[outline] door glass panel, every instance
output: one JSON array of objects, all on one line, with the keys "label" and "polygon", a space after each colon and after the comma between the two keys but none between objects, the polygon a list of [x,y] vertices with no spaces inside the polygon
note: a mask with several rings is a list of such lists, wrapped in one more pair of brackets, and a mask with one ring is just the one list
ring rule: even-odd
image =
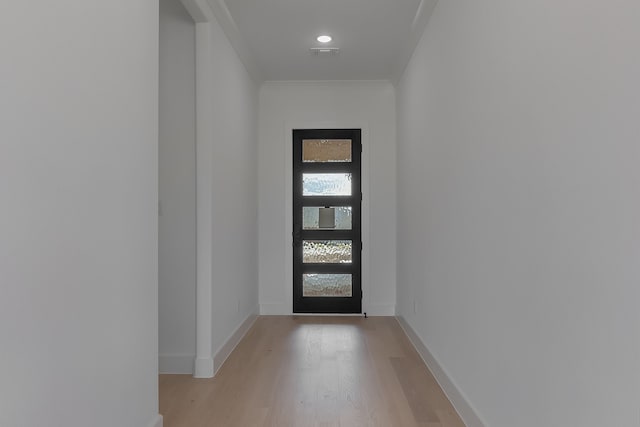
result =
[{"label": "door glass panel", "polygon": [[352,230],[352,207],[329,207],[334,210],[334,227],[326,226],[322,223],[323,227],[320,227],[320,215],[321,209],[327,209],[324,207],[303,207],[303,228],[306,230],[324,229],[347,230]]},{"label": "door glass panel", "polygon": [[303,141],[303,162],[308,163],[337,162],[352,162],[352,157],[351,140],[347,139],[307,139]]},{"label": "door glass panel", "polygon": [[303,263],[352,263],[352,241],[348,240],[333,240],[327,241],[305,240],[303,243]]},{"label": "door glass panel", "polygon": [[352,297],[353,292],[352,287],[352,274],[303,274],[303,297]]},{"label": "door glass panel", "polygon": [[352,189],[351,174],[339,173],[322,174],[310,173],[303,173],[303,196],[350,196],[352,193]]}]

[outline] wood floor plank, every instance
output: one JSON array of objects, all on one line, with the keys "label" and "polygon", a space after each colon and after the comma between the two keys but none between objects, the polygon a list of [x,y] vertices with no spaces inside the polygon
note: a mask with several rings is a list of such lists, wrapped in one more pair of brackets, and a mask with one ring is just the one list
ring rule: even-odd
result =
[{"label": "wood floor plank", "polygon": [[462,422],[394,318],[268,316],[259,318],[225,363],[214,379],[197,379],[183,375],[160,375],[160,412],[164,415],[164,427],[243,427],[247,426],[300,427],[355,427],[364,426],[395,427],[465,427]]}]

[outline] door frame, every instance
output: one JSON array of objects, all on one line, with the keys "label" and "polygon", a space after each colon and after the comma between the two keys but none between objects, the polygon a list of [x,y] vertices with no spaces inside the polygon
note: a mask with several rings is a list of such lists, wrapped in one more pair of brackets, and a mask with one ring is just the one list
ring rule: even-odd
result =
[{"label": "door frame", "polygon": [[291,242],[291,238],[293,231],[293,161],[293,130],[298,129],[361,129],[361,142],[362,146],[361,165],[361,178],[363,198],[362,202],[361,235],[363,245],[361,270],[363,295],[362,304],[362,313],[369,311],[371,297],[370,292],[370,218],[369,214],[370,208],[370,127],[367,121],[324,121],[320,122],[306,121],[287,121],[283,128],[283,133],[285,177],[285,213],[284,218],[285,224],[285,234],[282,241],[285,256],[284,265],[285,279],[283,285],[283,290],[286,297],[286,307],[278,305],[269,310],[268,305],[262,305],[265,309],[260,312],[264,315],[286,313],[292,315],[303,316],[307,315],[318,316],[359,316],[363,314],[309,314],[293,312],[293,248]]},{"label": "door frame", "polygon": [[[297,154],[292,156],[293,174],[293,198],[294,202],[292,243],[294,248],[293,261],[294,276],[292,283],[294,295],[293,302],[293,310],[297,313],[363,314],[362,303],[364,293],[362,289],[362,181],[361,163],[362,151],[361,136],[362,130],[358,128],[348,129],[297,129],[293,131],[293,152]],[[351,174],[352,191],[350,196],[329,196],[322,202],[314,198],[314,204],[310,205],[311,199],[303,196],[303,177],[305,173],[347,173]],[[304,230],[303,206],[317,206],[319,202],[322,206],[352,206],[352,226],[350,230]],[[308,240],[350,240],[352,244],[352,262],[348,264],[308,264],[303,261],[303,243]],[[352,293],[350,297],[343,296],[327,297],[304,297],[302,278],[307,271],[323,274],[350,273],[352,278]],[[351,140],[352,162],[322,163],[304,163],[303,158],[303,143],[305,139]]]}]

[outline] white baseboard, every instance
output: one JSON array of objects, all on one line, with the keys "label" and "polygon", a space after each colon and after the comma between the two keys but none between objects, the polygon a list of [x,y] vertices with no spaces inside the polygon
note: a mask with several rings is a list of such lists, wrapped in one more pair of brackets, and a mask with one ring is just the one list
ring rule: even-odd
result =
[{"label": "white baseboard", "polygon": [[452,380],[443,367],[433,355],[416,332],[409,324],[403,316],[397,316],[396,318],[415,348],[458,413],[467,427],[485,427],[486,425],[481,419],[475,410]]},{"label": "white baseboard", "polygon": [[367,314],[369,316],[383,316],[390,317],[395,316],[395,312],[396,308],[395,304],[369,304],[363,309]]},{"label": "white baseboard", "polygon": [[[291,304],[273,303],[260,303],[260,314],[265,316],[282,315],[292,315],[292,308]],[[363,308],[363,311],[367,313],[368,316],[395,316],[396,307],[395,304],[370,304]],[[295,313],[295,315],[304,315],[300,313]],[[328,314],[331,315],[340,315],[338,314]]]},{"label": "white baseboard", "polygon": [[278,315],[291,315],[292,311],[291,304],[273,303],[260,303],[260,315],[265,315],[269,316]]},{"label": "white baseboard", "polygon": [[194,374],[194,366],[195,354],[159,354],[159,374]]},{"label": "white baseboard", "polygon": [[255,312],[259,311],[257,309],[245,319],[231,335],[222,346],[215,354],[213,358],[213,370],[215,375],[238,344],[254,323],[258,316]]},{"label": "white baseboard", "polygon": [[214,365],[213,358],[196,358],[195,361],[194,378],[212,378],[214,375]]},{"label": "white baseboard", "polygon": [[162,416],[158,414],[153,419],[148,425],[148,427],[163,427],[163,418]]}]

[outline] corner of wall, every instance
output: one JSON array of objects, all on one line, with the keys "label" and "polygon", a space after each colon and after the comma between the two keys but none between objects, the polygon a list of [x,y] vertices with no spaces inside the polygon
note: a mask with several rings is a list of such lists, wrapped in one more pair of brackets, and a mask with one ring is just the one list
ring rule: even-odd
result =
[{"label": "corner of wall", "polygon": [[153,419],[148,425],[148,427],[163,427],[163,419],[162,415],[158,414]]},{"label": "corner of wall", "polygon": [[214,375],[214,363],[213,358],[196,358],[195,361],[194,378],[212,378]]}]

